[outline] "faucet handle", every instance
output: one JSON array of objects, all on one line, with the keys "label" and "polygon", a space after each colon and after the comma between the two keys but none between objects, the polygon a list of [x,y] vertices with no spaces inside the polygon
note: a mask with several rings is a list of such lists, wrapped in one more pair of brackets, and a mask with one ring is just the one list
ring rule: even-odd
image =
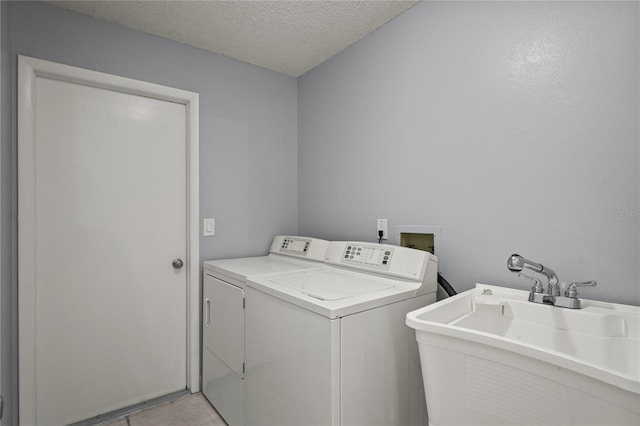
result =
[{"label": "faucet handle", "polygon": [[566,297],[574,298],[578,298],[579,296],[578,292],[577,287],[590,286],[595,287],[598,283],[594,280],[590,280],[592,281],[579,282],[575,282],[570,284],[565,292]]},{"label": "faucet handle", "polygon": [[531,290],[532,293],[543,293],[544,291],[543,287],[540,280],[536,278],[520,272],[519,274],[518,272],[518,276],[529,280],[533,282],[534,284]]}]

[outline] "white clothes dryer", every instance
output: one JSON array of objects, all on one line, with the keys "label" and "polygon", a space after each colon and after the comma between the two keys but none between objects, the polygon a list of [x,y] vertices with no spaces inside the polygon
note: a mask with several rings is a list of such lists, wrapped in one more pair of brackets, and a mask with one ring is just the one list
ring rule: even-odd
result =
[{"label": "white clothes dryer", "polygon": [[245,395],[245,287],[247,277],[258,274],[305,270],[322,266],[328,246],[328,242],[320,239],[292,236],[275,236],[268,255],[256,257],[207,261],[203,263],[203,322],[202,385],[203,393],[229,425],[244,425]]},{"label": "white clothes dryer", "polygon": [[437,283],[437,258],[429,253],[403,247],[357,242],[330,242],[324,267],[250,277],[247,281],[246,354],[246,420],[249,425],[387,425],[426,424],[427,418],[417,344],[411,329],[404,324],[406,314],[416,308],[435,302]]}]

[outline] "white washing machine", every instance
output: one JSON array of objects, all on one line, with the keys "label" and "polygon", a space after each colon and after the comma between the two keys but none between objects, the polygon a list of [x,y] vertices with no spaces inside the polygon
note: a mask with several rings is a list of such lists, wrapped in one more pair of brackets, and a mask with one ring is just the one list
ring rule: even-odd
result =
[{"label": "white washing machine", "polygon": [[246,354],[246,421],[248,425],[395,425],[426,424],[427,418],[417,344],[411,329],[404,324],[406,313],[436,301],[437,258],[429,253],[402,247],[356,242],[330,242],[323,268],[255,276],[247,279]]},{"label": "white washing machine", "polygon": [[209,261],[203,263],[203,324],[202,385],[203,393],[229,425],[244,425],[245,395],[245,285],[247,277],[256,274],[291,271],[298,271],[322,266],[329,243],[324,240],[292,236],[275,236],[267,256]]}]

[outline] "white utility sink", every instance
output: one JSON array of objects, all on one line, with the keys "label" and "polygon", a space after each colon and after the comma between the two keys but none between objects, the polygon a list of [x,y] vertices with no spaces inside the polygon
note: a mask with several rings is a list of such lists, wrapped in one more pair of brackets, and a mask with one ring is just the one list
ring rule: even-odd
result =
[{"label": "white utility sink", "polygon": [[419,345],[430,425],[467,424],[640,424],[640,307],[584,300],[582,309],[567,309],[528,302],[528,291],[478,284],[476,288],[407,314],[407,325],[415,329]]}]

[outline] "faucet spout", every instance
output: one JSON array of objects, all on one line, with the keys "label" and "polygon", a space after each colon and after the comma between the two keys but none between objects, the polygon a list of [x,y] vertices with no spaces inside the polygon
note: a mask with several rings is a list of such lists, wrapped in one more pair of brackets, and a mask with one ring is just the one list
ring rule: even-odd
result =
[{"label": "faucet spout", "polygon": [[519,272],[526,268],[544,275],[548,280],[548,294],[554,296],[559,296],[560,294],[559,280],[555,272],[551,269],[539,263],[527,259],[517,254],[512,254],[507,261],[507,266],[510,271],[515,272]]}]

